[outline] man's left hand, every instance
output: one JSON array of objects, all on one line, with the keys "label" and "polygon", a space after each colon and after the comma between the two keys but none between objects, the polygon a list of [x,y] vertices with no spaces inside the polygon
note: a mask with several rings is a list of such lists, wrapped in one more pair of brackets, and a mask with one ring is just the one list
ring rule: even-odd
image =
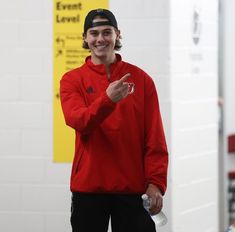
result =
[{"label": "man's left hand", "polygon": [[152,184],[149,184],[147,190],[146,189],[146,193],[151,199],[151,206],[149,210],[150,214],[153,215],[158,214],[161,210],[163,206],[163,197],[161,192],[159,188],[156,186]]}]

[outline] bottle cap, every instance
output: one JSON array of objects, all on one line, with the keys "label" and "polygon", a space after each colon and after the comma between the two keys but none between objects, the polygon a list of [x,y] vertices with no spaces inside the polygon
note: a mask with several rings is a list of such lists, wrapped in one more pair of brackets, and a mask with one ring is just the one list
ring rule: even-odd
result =
[{"label": "bottle cap", "polygon": [[147,194],[143,194],[142,197],[143,200],[147,200],[149,198]]}]

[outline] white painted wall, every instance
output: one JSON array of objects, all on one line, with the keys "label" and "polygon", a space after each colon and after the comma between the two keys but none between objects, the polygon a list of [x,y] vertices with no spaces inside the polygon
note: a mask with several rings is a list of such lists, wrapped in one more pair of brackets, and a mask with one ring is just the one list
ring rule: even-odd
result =
[{"label": "white painted wall", "polygon": [[[155,81],[159,94],[160,101],[170,154],[169,188],[166,195],[164,209],[169,219],[168,225],[159,231],[164,232],[218,232],[217,143],[217,0],[173,0],[169,1],[163,0],[122,0],[116,1],[110,0],[110,8],[115,14],[119,22],[123,38],[123,48],[121,52],[125,60],[138,65],[150,74]],[[24,232],[30,231],[41,232],[62,232],[71,231],[69,223],[70,197],[69,186],[70,164],[56,164],[52,162],[52,1],[44,0],[13,0],[3,2],[0,11],[0,26],[1,30],[0,43],[0,116],[0,231],[9,232],[15,231]],[[201,38],[199,43],[196,47],[192,41],[192,13],[195,5],[200,8],[200,22],[202,26]],[[194,60],[197,56],[201,60]]]},{"label": "white painted wall", "polygon": [[[187,0],[171,0],[171,41],[170,45],[171,51],[171,68],[172,134],[172,225],[172,231],[179,232],[218,231],[218,172],[217,167],[218,163],[217,120],[217,49],[218,5],[216,0],[205,1]],[[193,16],[195,9],[199,14],[198,27],[200,28],[199,41],[197,45],[193,42],[192,36],[193,24]]]},{"label": "white painted wall", "polygon": [[44,0],[39,1],[33,0],[13,0],[9,1],[1,1],[0,14],[0,26],[1,30],[0,43],[0,121],[0,231],[9,232],[15,231],[24,232],[35,232],[70,231],[69,222],[70,196],[68,189],[70,170],[70,164],[52,164],[52,157],[52,1]]},{"label": "white painted wall", "polygon": [[[223,64],[223,73],[224,85],[223,89],[224,101],[224,119],[225,123],[224,132],[226,141],[227,143],[227,136],[231,134],[235,134],[235,122],[234,124],[235,118],[235,69],[234,65],[235,53],[235,47],[234,43],[235,39],[235,13],[234,15],[235,9],[235,2],[231,0],[224,0],[224,12],[226,16],[223,23],[224,29],[223,28],[224,36],[223,44],[224,50],[223,61],[222,66]],[[235,166],[235,156],[230,155],[229,157],[227,154],[227,162],[228,170],[233,170]]]},{"label": "white painted wall", "polygon": [[221,230],[227,227],[229,222],[228,213],[228,177],[227,175],[228,171],[235,169],[235,155],[228,154],[228,136],[235,133],[235,125],[234,121],[235,117],[235,80],[234,76],[235,70],[234,62],[235,58],[235,47],[234,43],[235,35],[235,13],[235,2],[231,0],[220,0],[220,12],[221,16],[220,25],[220,77],[220,93],[223,98],[224,102],[223,108],[223,129],[220,138],[221,138],[220,169],[220,185],[221,193],[220,202],[221,210],[223,214],[220,218],[222,218],[221,223]]}]

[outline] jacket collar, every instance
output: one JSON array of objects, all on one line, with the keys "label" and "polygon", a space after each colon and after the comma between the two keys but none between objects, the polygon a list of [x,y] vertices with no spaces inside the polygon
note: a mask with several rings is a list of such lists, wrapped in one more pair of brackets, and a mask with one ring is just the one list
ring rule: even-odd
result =
[{"label": "jacket collar", "polygon": [[[91,60],[91,56],[88,56],[85,61],[88,67],[94,71],[100,74],[106,74],[105,66],[102,64],[97,65],[93,64]],[[115,54],[116,56],[116,60],[114,64],[113,62],[110,66],[110,71],[112,75],[113,72],[116,68],[121,66],[122,62],[122,58],[120,54]]]}]

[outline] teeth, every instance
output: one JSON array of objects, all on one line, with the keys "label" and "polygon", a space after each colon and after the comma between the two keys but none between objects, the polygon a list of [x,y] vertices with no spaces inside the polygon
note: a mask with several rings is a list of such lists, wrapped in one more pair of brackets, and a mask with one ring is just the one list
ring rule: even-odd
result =
[{"label": "teeth", "polygon": [[106,47],[105,45],[97,45],[96,47],[100,49],[102,49]]}]

